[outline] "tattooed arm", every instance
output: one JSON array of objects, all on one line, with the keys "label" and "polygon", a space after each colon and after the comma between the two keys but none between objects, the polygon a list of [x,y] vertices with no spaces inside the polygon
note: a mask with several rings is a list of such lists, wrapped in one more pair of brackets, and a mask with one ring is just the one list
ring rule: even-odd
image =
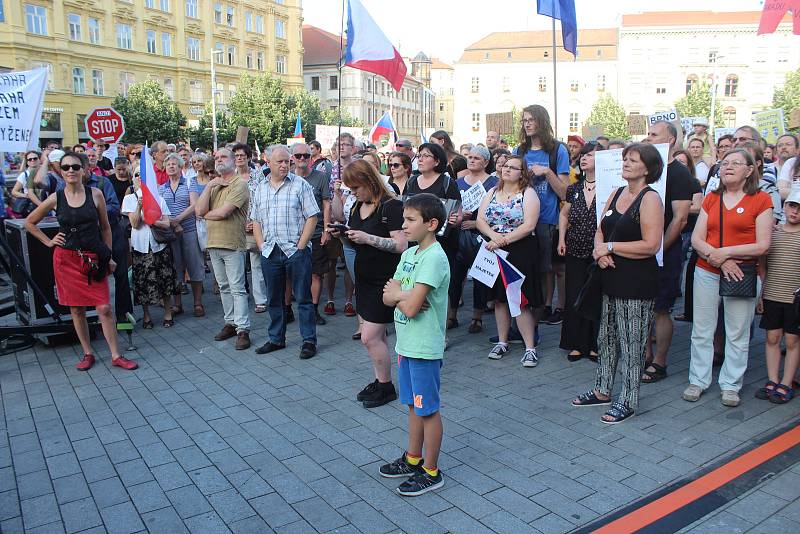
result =
[{"label": "tattooed arm", "polygon": [[402,230],[389,232],[391,237],[381,237],[373,235],[357,230],[349,230],[346,235],[351,241],[357,244],[363,244],[372,246],[384,252],[400,254],[407,249],[407,241]]}]

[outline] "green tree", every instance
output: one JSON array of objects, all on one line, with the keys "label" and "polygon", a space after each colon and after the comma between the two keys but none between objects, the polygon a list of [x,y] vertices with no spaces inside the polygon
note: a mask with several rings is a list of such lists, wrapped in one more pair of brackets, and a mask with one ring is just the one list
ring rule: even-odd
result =
[{"label": "green tree", "polygon": [[627,116],[625,111],[621,105],[609,94],[605,94],[595,102],[586,123],[588,125],[592,125],[603,126],[604,135],[610,138],[617,139],[628,139],[630,136],[628,129]]},{"label": "green tree", "polygon": [[782,88],[775,88],[773,95],[773,107],[783,109],[785,118],[787,121],[791,112],[796,109],[800,108],[800,67],[795,71],[787,73],[785,82]]},{"label": "green tree", "polygon": [[[192,127],[188,129],[188,138],[192,147],[207,150],[213,149],[213,138],[212,121],[211,104],[207,103],[205,112],[200,118],[196,127]],[[236,126],[232,124],[228,116],[218,108],[217,113],[217,123],[218,143],[221,145],[226,143],[235,139],[236,131]]]},{"label": "green tree", "polygon": [[[675,102],[675,107],[681,117],[703,117],[711,119],[711,86],[707,83],[701,84],[696,84],[686,95]],[[714,121],[716,125],[722,125],[722,106],[718,98],[715,103],[715,108]]]},{"label": "green tree", "polygon": [[166,94],[158,82],[151,80],[134,84],[129,88],[127,96],[117,95],[113,100],[111,106],[124,117],[126,132],[123,141],[130,143],[141,143],[162,140],[172,143],[185,137],[185,131],[186,119],[175,102]]}]

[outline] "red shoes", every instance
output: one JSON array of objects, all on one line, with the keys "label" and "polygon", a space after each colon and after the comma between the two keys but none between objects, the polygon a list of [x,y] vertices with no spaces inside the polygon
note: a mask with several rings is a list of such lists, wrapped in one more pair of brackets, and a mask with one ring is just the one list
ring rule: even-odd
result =
[{"label": "red shoes", "polygon": [[115,366],[120,367],[127,370],[134,370],[138,368],[138,364],[133,360],[129,360],[121,356],[117,358],[112,360],[112,365]]},{"label": "red shoes", "polygon": [[323,313],[326,315],[334,315],[336,314],[335,305],[333,301],[328,301],[324,308]]},{"label": "red shoes", "polygon": [[85,354],[81,360],[76,366],[76,369],[80,371],[86,371],[90,369],[94,365],[95,361],[95,357],[91,354]]},{"label": "red shoes", "polygon": [[348,317],[352,317],[357,315],[356,311],[354,307],[351,302],[347,302],[345,305],[344,310],[344,315]]}]

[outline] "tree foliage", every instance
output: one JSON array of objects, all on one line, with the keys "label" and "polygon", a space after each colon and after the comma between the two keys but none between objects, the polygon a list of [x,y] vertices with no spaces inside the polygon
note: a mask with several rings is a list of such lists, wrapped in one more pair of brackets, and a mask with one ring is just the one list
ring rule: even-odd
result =
[{"label": "tree foliage", "polygon": [[618,102],[609,94],[605,94],[595,102],[587,120],[587,125],[602,125],[604,130],[604,135],[610,138],[617,139],[628,139],[630,136],[628,129],[628,125],[626,112]]},{"label": "tree foliage", "polygon": [[775,88],[773,95],[773,107],[783,109],[784,116],[787,120],[791,112],[796,109],[800,109],[800,67],[795,71],[787,73],[785,82],[782,88]]},{"label": "tree foliage", "polygon": [[158,82],[150,80],[134,84],[129,88],[127,96],[117,95],[110,105],[124,117],[126,132],[123,141],[130,143],[143,143],[147,141],[162,140],[174,142],[185,137],[185,131],[186,119],[175,102],[169,97]]},{"label": "tree foliage", "polygon": [[[249,137],[259,141],[261,147],[276,143],[282,143],[293,135],[298,112],[301,116],[302,128],[305,139],[309,141],[314,139],[315,125],[320,124],[338,124],[338,112],[331,110],[322,110],[318,98],[304,89],[300,89],[290,93],[283,89],[281,80],[267,73],[256,76],[246,73],[241,76],[236,93],[228,102],[224,113],[219,108],[217,116],[218,143],[222,144],[234,140],[237,126],[247,126],[250,130]],[[211,120],[211,111],[209,105],[197,128],[193,128],[190,136],[194,147],[208,148],[212,147]],[[361,126],[355,119],[345,112],[342,118],[342,126]]]},{"label": "tree foliage", "polygon": [[[706,82],[701,84],[696,84],[686,95],[675,102],[675,107],[681,117],[700,117],[711,118],[711,86]],[[722,106],[718,98],[715,103],[715,124],[721,125],[723,120],[722,110]]]}]

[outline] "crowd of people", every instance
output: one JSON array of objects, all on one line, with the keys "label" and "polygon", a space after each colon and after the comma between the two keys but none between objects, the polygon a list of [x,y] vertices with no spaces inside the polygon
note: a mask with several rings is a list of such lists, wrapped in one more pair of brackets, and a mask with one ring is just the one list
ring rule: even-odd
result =
[{"label": "crowd of people", "polygon": [[[112,162],[102,146],[49,147],[24,154],[22,170],[12,190],[11,216],[25,216],[31,234],[53,249],[59,303],[70,307],[83,352],[77,369],[88,370],[94,362],[84,308],[95,305],[116,366],[135,370],[137,363],[118,354],[114,321],[136,321],[133,305],[142,307],[142,328],[154,328],[153,311],[162,308],[161,327],[170,328],[184,311],[182,295],[191,293],[194,317],[205,316],[203,280],[211,272],[224,311],[216,341],[233,339],[237,351],[251,347],[251,313],[269,313],[266,341],[254,350],[261,355],[285,349],[287,325],[298,319],[301,360],[317,355],[317,329],[340,308],[334,297],[338,278],[344,278],[343,315],[356,318],[352,338],[363,343],[375,373],[355,398],[369,409],[397,400],[409,406],[409,445],[403,457],[380,468],[384,477],[410,477],[397,491],[414,496],[442,485],[436,462],[443,429],[438,414],[441,361],[448,345],[446,331],[461,327],[458,317],[470,268],[482,247],[501,256],[522,276],[521,301],[510,302],[503,275],[490,288],[473,280],[469,334],[482,333],[484,315],[494,314],[496,329],[488,359],[501,360],[520,342],[522,368],[537,366],[540,324],[559,325],[566,362],[595,361],[597,370],[595,386],[571,400],[574,407],[608,406],[600,421],[615,425],[636,414],[642,385],[666,379],[675,320],[692,322],[690,369],[683,399],[693,403],[711,387],[713,366],[721,366],[718,379],[722,405],[738,406],[755,314],[767,333],[767,381],[755,397],[782,404],[795,396],[795,374],[800,363],[800,261],[800,149],[797,136],[786,134],[768,147],[757,130],[747,125],[714,141],[702,119],[686,137],[671,122],[655,122],[641,143],[571,135],[565,144],[555,138],[547,109],[534,104],[523,109],[515,148],[510,149],[494,131],[483,142],[456,147],[447,132],[438,131],[416,149],[408,139],[396,139],[393,152],[383,153],[343,132],[329,148],[315,142],[268,146],[258,155],[245,143],[227,144],[212,155],[159,141],[150,145],[120,145]],[[595,158],[603,150],[622,149],[622,186],[606,198],[596,198]],[[157,177],[161,217],[147,224],[139,166],[143,150],[149,150]],[[35,225],[49,214],[56,214],[60,232],[49,238]],[[388,337],[395,326],[398,386],[392,382],[392,352]],[[482,190],[480,202],[462,210],[462,195]],[[115,277],[115,303],[111,309],[106,275]],[[676,300],[684,295],[683,313],[672,317]],[[617,371],[623,377],[618,397],[612,398]],[[666,162],[654,145],[668,146]],[[665,179],[662,195],[652,185]],[[132,265],[132,287],[128,287],[128,265]]]}]

